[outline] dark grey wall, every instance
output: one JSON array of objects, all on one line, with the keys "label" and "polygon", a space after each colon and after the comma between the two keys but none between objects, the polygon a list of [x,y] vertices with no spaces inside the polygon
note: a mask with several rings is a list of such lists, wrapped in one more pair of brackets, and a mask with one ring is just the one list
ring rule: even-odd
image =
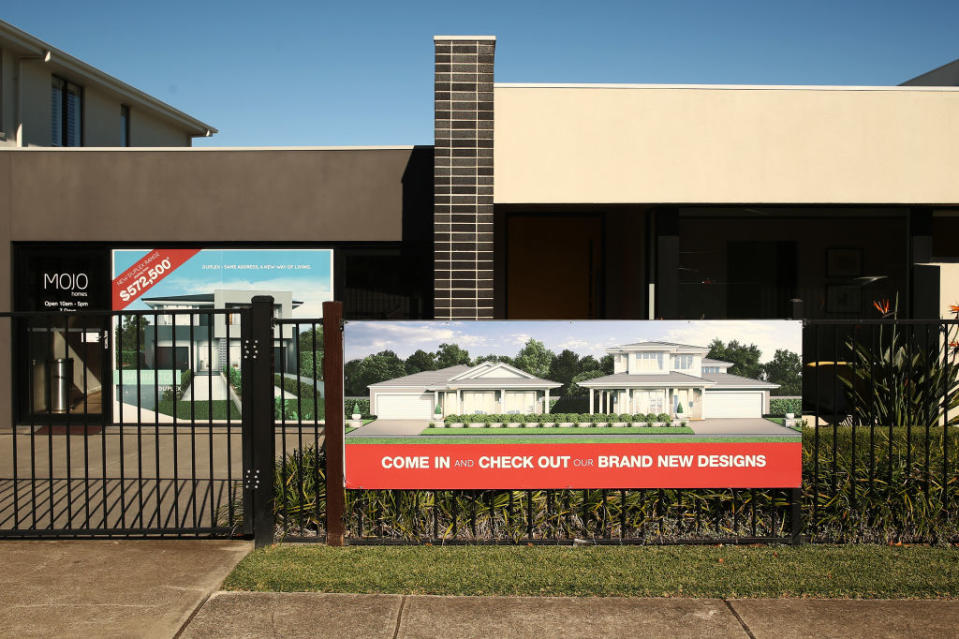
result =
[{"label": "dark grey wall", "polygon": [[[287,150],[0,150],[0,312],[12,309],[11,243],[18,242],[180,242],[197,244],[231,242],[403,242],[404,250],[429,256],[432,237],[432,148],[420,147],[399,149]],[[0,426],[4,426],[10,413],[10,321],[0,320]],[[422,277],[427,282],[431,273],[423,272]]]}]

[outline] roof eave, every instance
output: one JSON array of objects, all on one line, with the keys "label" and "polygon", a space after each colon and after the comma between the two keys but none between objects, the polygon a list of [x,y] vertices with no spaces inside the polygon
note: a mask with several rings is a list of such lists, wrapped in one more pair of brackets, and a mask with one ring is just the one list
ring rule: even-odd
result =
[{"label": "roof eave", "polygon": [[6,41],[29,54],[42,56],[50,52],[50,63],[57,65],[80,78],[94,82],[128,102],[130,106],[138,106],[175,123],[188,130],[192,137],[205,137],[219,132],[216,128],[197,119],[136,88],[13,26],[0,19],[0,41]]}]

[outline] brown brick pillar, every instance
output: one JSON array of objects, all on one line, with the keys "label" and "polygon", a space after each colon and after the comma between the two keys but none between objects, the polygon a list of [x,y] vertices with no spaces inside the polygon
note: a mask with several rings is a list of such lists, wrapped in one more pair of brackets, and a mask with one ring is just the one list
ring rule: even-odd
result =
[{"label": "brown brick pillar", "polygon": [[434,243],[434,306],[436,319],[492,319],[493,315],[493,73],[495,36],[435,36],[435,84]]}]

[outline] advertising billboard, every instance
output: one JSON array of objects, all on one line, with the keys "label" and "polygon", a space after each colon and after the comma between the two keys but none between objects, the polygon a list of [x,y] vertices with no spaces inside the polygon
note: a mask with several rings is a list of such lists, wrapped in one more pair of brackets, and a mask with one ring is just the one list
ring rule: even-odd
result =
[{"label": "advertising billboard", "polygon": [[790,321],[538,321],[434,322],[347,322],[344,335],[347,430],[345,444],[347,488],[386,489],[735,488],[785,488],[801,485],[801,417],[787,412],[788,398],[801,395],[801,322]]},{"label": "advertising billboard", "polygon": [[[146,421],[172,421],[174,416],[218,420],[240,417],[239,370],[241,359],[241,314],[229,312],[249,307],[253,296],[268,295],[274,297],[274,315],[276,319],[319,318],[322,314],[322,303],[333,298],[333,251],[328,249],[245,249],[164,248],[158,249],[117,249],[112,251],[112,309],[117,310],[146,310],[152,314],[123,316],[115,328],[114,417],[118,421]],[[295,326],[283,325],[276,327],[274,346],[275,367],[279,375],[297,366]],[[165,311],[193,311],[194,315],[174,314]],[[312,330],[311,323],[302,324],[300,331]]]}]

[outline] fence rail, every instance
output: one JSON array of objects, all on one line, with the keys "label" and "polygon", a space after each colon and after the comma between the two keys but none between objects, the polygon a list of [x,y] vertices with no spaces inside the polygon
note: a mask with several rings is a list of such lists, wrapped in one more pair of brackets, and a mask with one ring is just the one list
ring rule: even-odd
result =
[{"label": "fence rail", "polygon": [[[959,320],[883,320],[809,320],[803,326],[803,485],[801,489],[691,490],[632,489],[608,490],[347,490],[343,524],[350,544],[389,543],[568,543],[577,540],[600,544],[746,543],[759,542],[935,542],[959,540],[959,520],[954,493],[959,482],[954,456],[959,446],[956,345]],[[278,534],[289,540],[324,538],[326,531],[326,460],[322,437],[278,461],[278,488],[274,510]],[[283,424],[294,435],[301,424],[296,420]]]}]

